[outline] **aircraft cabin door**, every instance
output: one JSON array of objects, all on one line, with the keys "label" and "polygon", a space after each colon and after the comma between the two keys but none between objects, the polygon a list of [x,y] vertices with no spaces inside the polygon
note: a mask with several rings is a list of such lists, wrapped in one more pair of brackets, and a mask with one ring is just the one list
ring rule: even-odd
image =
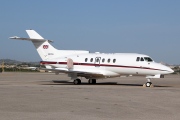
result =
[{"label": "aircraft cabin door", "polygon": [[100,67],[100,65],[101,57],[96,57],[95,60],[95,67]]}]

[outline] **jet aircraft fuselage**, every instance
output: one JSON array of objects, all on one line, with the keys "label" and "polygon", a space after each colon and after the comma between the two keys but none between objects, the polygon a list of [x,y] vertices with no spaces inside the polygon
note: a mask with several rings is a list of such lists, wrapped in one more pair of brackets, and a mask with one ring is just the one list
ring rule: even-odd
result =
[{"label": "jet aircraft fuselage", "polygon": [[32,41],[37,51],[42,59],[40,63],[46,66],[45,70],[54,71],[56,74],[61,73],[66,73],[72,79],[74,79],[74,84],[81,84],[81,80],[77,77],[84,77],[89,80],[88,81],[89,83],[94,84],[96,83],[96,79],[125,76],[144,76],[147,78],[147,82],[145,85],[149,88],[152,84],[149,79],[156,78],[160,78],[164,76],[162,75],[173,73],[174,71],[170,68],[166,66],[159,63],[156,63],[152,58],[147,55],[140,54],[134,53],[98,53],[100,52],[94,53],[89,53],[89,51],[83,50],[58,50],[55,48],[50,44],[51,40],[44,39],[43,37],[39,35],[36,31],[32,30],[26,30],[30,38],[23,38],[15,36],[16,37],[10,37],[11,39],[15,39]]}]

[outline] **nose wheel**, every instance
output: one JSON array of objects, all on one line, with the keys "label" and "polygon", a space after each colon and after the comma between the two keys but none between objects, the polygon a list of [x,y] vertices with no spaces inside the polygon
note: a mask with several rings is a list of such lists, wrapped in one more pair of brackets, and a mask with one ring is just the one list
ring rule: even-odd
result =
[{"label": "nose wheel", "polygon": [[153,84],[151,82],[146,82],[146,87],[149,87]]},{"label": "nose wheel", "polygon": [[154,87],[152,83],[150,78],[148,78],[147,81],[143,86],[144,87]]}]

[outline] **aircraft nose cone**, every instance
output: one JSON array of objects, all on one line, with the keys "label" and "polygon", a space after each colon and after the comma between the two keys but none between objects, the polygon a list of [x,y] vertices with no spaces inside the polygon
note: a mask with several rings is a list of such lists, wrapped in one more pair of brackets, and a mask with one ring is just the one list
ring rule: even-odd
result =
[{"label": "aircraft nose cone", "polygon": [[171,67],[166,67],[166,69],[168,73],[169,74],[174,72],[175,71],[170,68]]},{"label": "aircraft nose cone", "polygon": [[174,71],[174,69],[173,71],[170,67],[168,71],[170,72],[168,73],[173,73]]},{"label": "aircraft nose cone", "polygon": [[174,72],[175,71],[170,68],[170,67],[162,65],[164,66],[164,71],[165,69],[164,74],[169,74]]}]

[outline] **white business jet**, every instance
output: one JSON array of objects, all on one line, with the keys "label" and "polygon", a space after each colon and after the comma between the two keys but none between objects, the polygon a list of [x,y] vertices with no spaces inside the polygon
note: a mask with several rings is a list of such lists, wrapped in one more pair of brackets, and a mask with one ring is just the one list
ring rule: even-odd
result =
[{"label": "white business jet", "polygon": [[97,79],[101,79],[114,77],[129,76],[145,76],[147,80],[146,84],[142,86],[149,87],[153,86],[151,82],[152,77],[153,78],[162,78],[164,74],[169,74],[174,72],[172,69],[164,65],[154,62],[149,56],[141,54],[133,53],[98,53],[100,52],[92,53],[88,52],[90,51],[78,50],[59,50],[55,49],[50,43],[53,41],[45,39],[36,32],[37,31],[31,30],[26,30],[26,31],[30,38],[23,38],[15,36],[9,38],[13,39],[26,40],[31,41],[34,45],[43,61],[39,62],[42,64],[46,66],[45,70],[53,71],[58,74],[59,73],[65,73],[74,80],[74,84],[81,84],[81,81],[79,77],[84,77],[89,80],[88,81],[89,84],[95,84]]}]

